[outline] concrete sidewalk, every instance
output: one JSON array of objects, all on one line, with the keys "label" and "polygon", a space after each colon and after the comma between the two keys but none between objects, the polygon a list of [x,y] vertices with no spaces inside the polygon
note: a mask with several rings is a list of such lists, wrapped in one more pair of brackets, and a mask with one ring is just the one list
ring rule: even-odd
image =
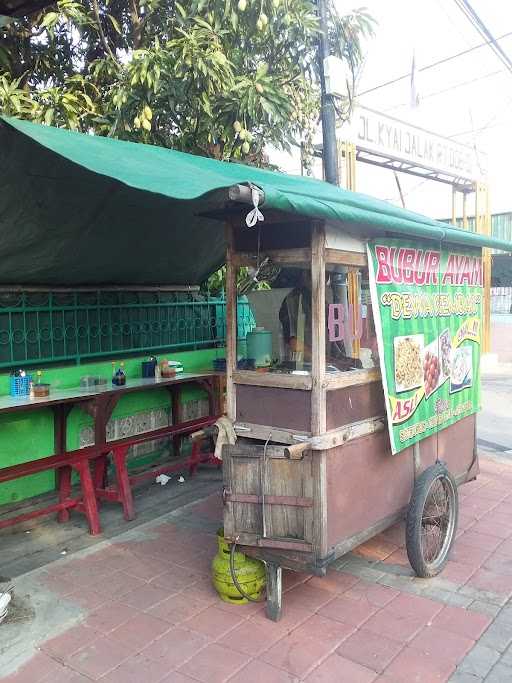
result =
[{"label": "concrete sidewalk", "polygon": [[452,557],[441,577],[430,580],[414,579],[405,555],[403,527],[393,527],[340,560],[324,579],[289,573],[285,577],[284,618],[277,624],[266,620],[261,605],[231,606],[220,601],[210,584],[210,563],[216,549],[215,532],[223,517],[219,497],[214,495],[111,539],[18,578],[12,618],[0,627],[0,674],[4,683],[86,683],[91,681],[135,683],[289,682],[405,683],[453,680],[464,683],[512,681],[512,607],[507,603],[512,593],[512,466],[505,457],[482,457],[479,480],[462,487],[459,532]]}]

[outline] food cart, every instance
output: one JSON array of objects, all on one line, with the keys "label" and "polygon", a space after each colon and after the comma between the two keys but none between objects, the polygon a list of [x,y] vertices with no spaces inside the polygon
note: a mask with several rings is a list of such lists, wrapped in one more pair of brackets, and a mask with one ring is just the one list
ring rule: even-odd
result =
[{"label": "food cart", "polygon": [[[227,404],[238,438],[236,445],[224,446],[224,535],[236,548],[265,562],[267,570],[267,615],[277,621],[281,612],[281,568],[324,575],[329,563],[406,516],[406,548],[412,567],[420,578],[434,576],[444,568],[456,533],[458,510],[457,487],[477,477],[476,414],[479,407],[479,359],[483,299],[482,238],[431,221],[431,230],[404,231],[398,216],[386,231],[377,230],[371,210],[352,221],[324,220],[266,212],[262,193],[255,199],[263,214],[254,226],[254,210],[245,222],[246,209],[232,210],[227,231]],[[248,268],[249,277],[271,287],[249,294],[261,343],[246,339],[250,354],[239,347],[235,311],[240,268]],[[232,190],[231,197],[252,202],[254,195],[244,187]]]}]

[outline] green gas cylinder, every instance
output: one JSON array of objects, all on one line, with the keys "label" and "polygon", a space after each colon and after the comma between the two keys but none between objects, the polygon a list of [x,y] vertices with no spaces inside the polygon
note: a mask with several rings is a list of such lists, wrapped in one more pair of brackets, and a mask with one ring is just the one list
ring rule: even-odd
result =
[{"label": "green gas cylinder", "polygon": [[[223,601],[239,604],[244,604],[250,601],[242,596],[232,580],[230,568],[230,555],[231,549],[223,534],[223,528],[217,531],[218,551],[212,562],[212,576],[213,584]],[[258,600],[265,586],[265,568],[262,562],[248,557],[239,551],[234,552],[234,568],[237,580],[244,592],[254,600]]]}]

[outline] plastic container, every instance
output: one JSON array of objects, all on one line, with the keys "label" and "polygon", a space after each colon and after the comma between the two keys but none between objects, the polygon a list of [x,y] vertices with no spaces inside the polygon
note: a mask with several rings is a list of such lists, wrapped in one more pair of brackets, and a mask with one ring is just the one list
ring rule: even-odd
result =
[{"label": "plastic container", "polygon": [[48,397],[50,394],[50,384],[46,383],[37,383],[33,386],[34,398]]},{"label": "plastic container", "polygon": [[241,370],[255,370],[256,366],[256,362],[254,358],[243,358],[239,360],[237,364],[237,368]]},{"label": "plastic container", "polygon": [[176,365],[170,365],[168,359],[164,359],[159,363],[160,373],[161,377],[165,379],[174,377],[176,374]]},{"label": "plastic container", "polygon": [[10,376],[10,395],[15,397],[20,396],[28,396],[30,392],[30,384],[32,381],[32,375],[27,375],[23,377],[17,376]]},{"label": "plastic container", "polygon": [[97,377],[93,375],[89,375],[80,377],[80,388],[84,390],[91,390],[95,388],[97,384]]},{"label": "plastic container", "polygon": [[151,360],[142,362],[142,378],[155,378],[155,371],[157,363],[156,360]]},{"label": "plastic container", "polygon": [[248,333],[246,337],[247,349],[247,357],[255,360],[255,367],[267,367],[271,365],[272,359],[272,333],[262,327],[255,327],[252,331]]}]

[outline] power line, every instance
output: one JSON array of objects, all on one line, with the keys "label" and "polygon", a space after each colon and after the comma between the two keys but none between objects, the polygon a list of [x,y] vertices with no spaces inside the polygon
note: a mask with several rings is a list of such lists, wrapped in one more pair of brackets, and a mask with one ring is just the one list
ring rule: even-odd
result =
[{"label": "power line", "polygon": [[[439,60],[416,70],[419,72],[423,72],[436,67],[472,52],[483,47],[490,45],[492,41],[488,40],[482,43],[450,56]],[[371,88],[358,94],[358,96],[362,96],[409,78],[410,78],[411,74],[410,72],[401,76]],[[512,31],[504,34],[492,40],[498,41],[506,38],[512,36]]]},{"label": "power line", "polygon": [[480,35],[487,40],[489,46],[511,73],[512,73],[512,62],[506,53],[498,43],[496,39],[476,12],[468,0],[454,0],[456,4]]},{"label": "power line", "polygon": [[[505,73],[506,69],[500,69],[495,71],[484,74],[476,78],[453,84],[445,88],[421,96],[421,101],[449,92],[465,86],[470,85],[494,76]],[[387,113],[408,106],[408,103],[403,103],[383,110],[383,113]]]},{"label": "power line", "polygon": [[471,134],[481,133],[488,129],[496,127],[500,125],[505,125],[505,121],[503,124],[499,123],[495,124],[496,119],[508,109],[512,104],[512,97],[509,97],[500,107],[497,113],[496,113],[482,126],[476,129],[470,130],[465,131],[450,135],[449,137],[452,138],[458,137]]},{"label": "power line", "polygon": [[448,11],[447,6],[446,0],[436,0],[436,4],[453,28],[458,34],[465,44],[470,47],[473,41],[469,38],[466,31],[461,29],[461,21],[455,21],[452,11]]}]

